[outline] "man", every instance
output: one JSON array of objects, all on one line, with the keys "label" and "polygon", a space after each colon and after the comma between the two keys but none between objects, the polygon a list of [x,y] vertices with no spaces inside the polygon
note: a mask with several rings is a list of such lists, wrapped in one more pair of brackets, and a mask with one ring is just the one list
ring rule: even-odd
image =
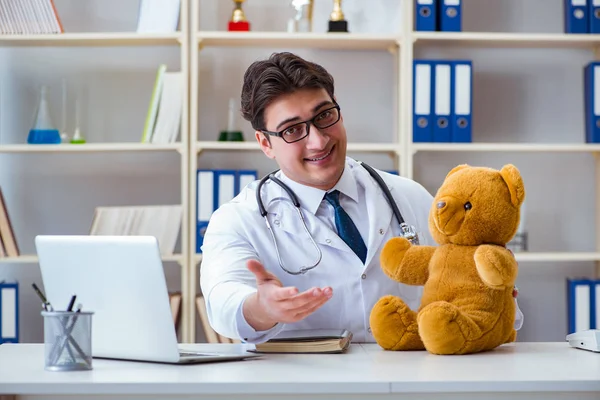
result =
[{"label": "man", "polygon": [[[379,185],[362,165],[346,156],[347,139],[341,107],[336,101],[333,78],[324,68],[290,53],[278,53],[265,60],[254,62],[245,73],[241,97],[242,114],[255,130],[256,139],[265,155],[277,163],[281,170],[275,174],[298,198],[301,216],[286,190],[270,179],[261,188],[260,195],[272,233],[261,215],[257,200],[258,181],[248,185],[237,197],[214,212],[204,237],[200,281],[211,325],[221,335],[254,343],[264,342],[285,330],[330,328],[351,330],[356,342],[374,342],[368,324],[371,309],[380,297],[390,293],[401,297],[413,309],[418,309],[422,288],[400,284],[385,276],[380,267],[379,254],[386,241],[401,234],[399,225]],[[392,195],[405,221],[418,230],[421,245],[434,245],[428,230],[428,214],[433,198],[422,186],[409,179],[378,171]],[[303,267],[312,268],[305,273],[298,273]]]}]

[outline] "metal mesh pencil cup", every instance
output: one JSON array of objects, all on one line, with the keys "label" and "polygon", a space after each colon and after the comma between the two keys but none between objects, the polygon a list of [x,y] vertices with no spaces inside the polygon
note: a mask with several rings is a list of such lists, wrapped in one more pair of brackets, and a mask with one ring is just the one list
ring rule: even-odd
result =
[{"label": "metal mesh pencil cup", "polygon": [[65,371],[88,370],[92,370],[92,318],[93,312],[42,311],[42,315],[44,319],[45,369],[51,371]]}]

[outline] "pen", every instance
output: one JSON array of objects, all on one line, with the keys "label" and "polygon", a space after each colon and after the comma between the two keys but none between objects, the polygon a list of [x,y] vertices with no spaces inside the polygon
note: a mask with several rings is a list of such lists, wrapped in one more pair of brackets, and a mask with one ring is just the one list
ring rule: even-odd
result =
[{"label": "pen", "polygon": [[71,312],[73,308],[76,299],[76,295],[73,295],[70,300],[67,310],[69,312]]},{"label": "pen", "polygon": [[44,295],[35,283],[32,283],[32,286],[35,291],[42,301],[44,308],[47,311],[53,311],[53,307],[52,306],[48,301]]}]

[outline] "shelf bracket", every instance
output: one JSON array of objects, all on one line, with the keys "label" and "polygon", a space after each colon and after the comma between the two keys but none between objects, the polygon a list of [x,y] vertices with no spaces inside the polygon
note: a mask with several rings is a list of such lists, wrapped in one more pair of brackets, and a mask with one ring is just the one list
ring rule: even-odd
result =
[{"label": "shelf bracket", "polygon": [[199,52],[203,50],[205,46],[204,47],[203,41],[204,40],[200,39],[198,41],[198,50]]},{"label": "shelf bracket", "polygon": [[396,55],[398,52],[399,46],[397,41],[395,44],[389,46],[387,50],[392,55]]}]

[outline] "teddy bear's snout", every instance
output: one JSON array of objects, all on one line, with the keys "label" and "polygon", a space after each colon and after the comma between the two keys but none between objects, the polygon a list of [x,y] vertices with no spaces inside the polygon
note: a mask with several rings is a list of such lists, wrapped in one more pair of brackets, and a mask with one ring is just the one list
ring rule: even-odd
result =
[{"label": "teddy bear's snout", "polygon": [[437,208],[440,209],[444,208],[446,206],[446,202],[444,201],[439,201],[437,204]]}]

